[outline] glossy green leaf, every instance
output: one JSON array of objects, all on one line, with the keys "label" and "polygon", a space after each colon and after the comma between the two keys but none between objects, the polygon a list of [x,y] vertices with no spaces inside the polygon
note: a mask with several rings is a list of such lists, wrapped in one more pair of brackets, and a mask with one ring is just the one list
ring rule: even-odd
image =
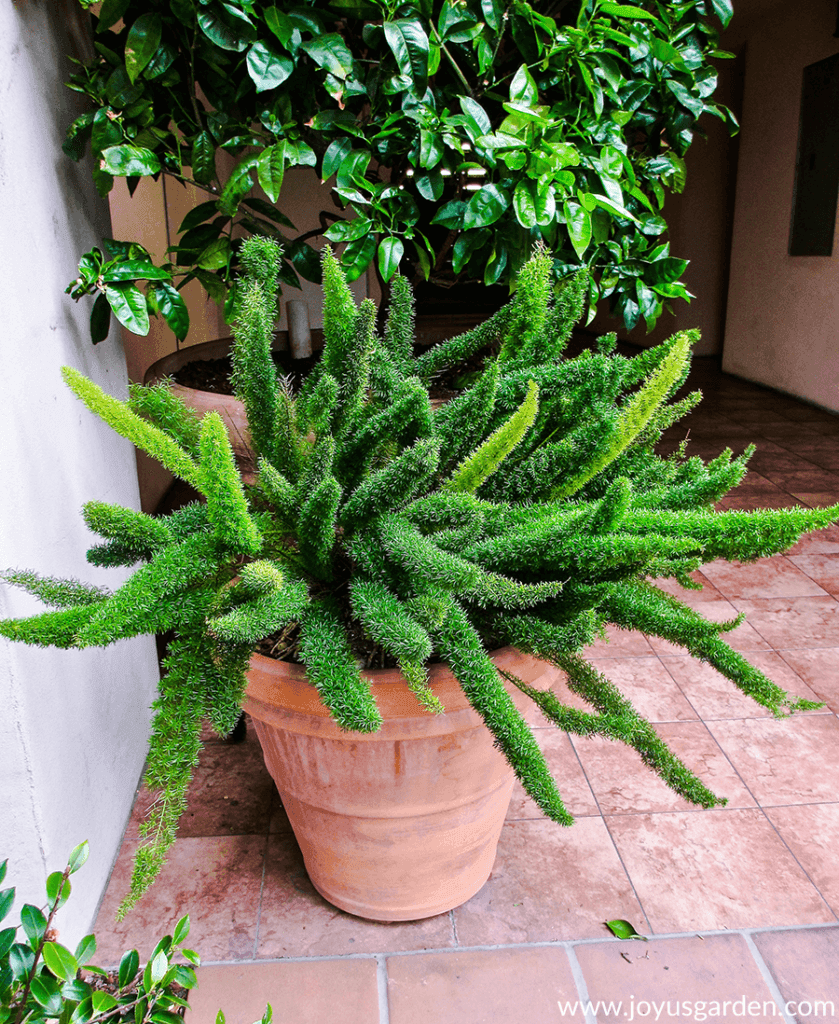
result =
[{"label": "glossy green leaf", "polygon": [[457,230],[464,227],[466,208],[466,203],[461,200],[452,200],[441,207],[432,219],[431,223],[443,226],[451,230]]},{"label": "glossy green leaf", "polygon": [[148,260],[133,259],[122,261],[111,267],[104,267],[102,274],[103,280],[107,283],[122,281],[147,280],[168,280],[171,276],[169,272],[161,268],[156,267]]},{"label": "glossy green leaf", "polygon": [[428,77],[429,41],[421,22],[417,19],[404,18],[385,22],[384,31],[387,43],[397,62],[400,72],[411,80],[417,95],[422,96],[426,92]]},{"label": "glossy green leaf", "polygon": [[465,115],[473,120],[477,126],[479,136],[484,135],[490,132],[492,126],[489,116],[481,105],[469,96],[460,96],[459,101],[461,109]]},{"label": "glossy green leaf", "polygon": [[637,939],[647,941],[646,937],[639,934],[631,923],[623,919],[615,919],[610,921],[605,922],[606,925],[615,936],[621,939]]},{"label": "glossy green leaf", "polygon": [[94,954],[97,946],[95,935],[91,934],[81,939],[76,948],[74,954],[79,966],[85,965]]},{"label": "glossy green leaf", "polygon": [[31,980],[30,991],[36,1001],[44,1010],[47,1016],[56,1018],[61,1013],[63,1002],[60,986],[56,979],[45,975],[40,975]]},{"label": "glossy green leaf", "polygon": [[173,944],[180,945],[189,935],[191,924],[189,915],[184,915],[177,923],[172,936]]},{"label": "glossy green leaf", "polygon": [[61,986],[61,994],[65,1000],[69,1000],[77,1003],[91,997],[93,989],[89,983],[79,979],[75,979],[65,983]]},{"label": "glossy green leaf", "polygon": [[137,18],[129,30],[125,47],[125,64],[129,79],[133,83],[149,63],[160,46],[162,35],[162,22],[159,14],[153,12],[144,14]]},{"label": "glossy green leaf", "polygon": [[464,229],[487,226],[496,222],[503,214],[510,204],[510,197],[494,184],[489,184],[476,191],[467,203],[463,221]]},{"label": "glossy green leaf", "polygon": [[319,36],[312,40],[302,42],[300,47],[318,66],[323,68],[340,80],[345,80],[352,70],[353,62],[352,54],[341,36],[336,33],[332,33],[325,35]]},{"label": "glossy green leaf", "polygon": [[263,150],[258,158],[257,167],[257,177],[260,185],[273,204],[278,201],[282,187],[285,170],[285,143],[281,142]]},{"label": "glossy green leaf", "polygon": [[0,921],[6,917],[14,901],[16,889],[13,886],[4,890],[0,891]]},{"label": "glossy green leaf", "polygon": [[513,198],[513,204],[517,219],[524,228],[533,228],[537,225],[536,209],[533,185],[529,180],[521,180],[516,187]]},{"label": "glossy green leaf", "polygon": [[353,145],[352,139],[348,138],[339,138],[333,140],[328,147],[323,158],[321,177],[324,182],[339,170],[339,168],[352,149]]},{"label": "glossy green leaf", "polygon": [[8,958],[8,964],[15,979],[20,980],[27,977],[31,971],[34,964],[35,955],[33,950],[28,946],[21,943],[14,943],[9,951]]},{"label": "glossy green leaf", "polygon": [[633,19],[645,19],[655,22],[662,30],[666,31],[661,21],[648,11],[634,5],[622,4],[604,1],[599,4],[599,12],[607,14],[611,14],[619,17]]},{"label": "glossy green leaf", "polygon": [[204,223],[209,217],[214,216],[218,209],[218,205],[216,200],[211,200],[200,204],[191,210],[185,217],[177,230],[178,234],[182,234]]},{"label": "glossy green leaf", "polygon": [[361,238],[349,243],[340,258],[348,281],[356,280],[366,270],[376,253],[377,246],[375,234],[371,232]]},{"label": "glossy green leaf", "polygon": [[39,908],[29,904],[25,904],[21,911],[21,924],[28,939],[33,948],[39,944],[45,933],[47,924],[45,916]]},{"label": "glossy green leaf", "polygon": [[15,941],[16,935],[16,928],[7,928],[0,931],[0,960],[8,953]]},{"label": "glossy green leaf", "polygon": [[695,117],[699,117],[703,113],[704,107],[702,99],[693,95],[684,85],[673,79],[667,79],[666,85],[682,106],[689,110]]},{"label": "glossy green leaf", "polygon": [[99,13],[99,19],[97,27],[97,33],[101,33],[112,26],[123,17],[130,5],[131,0],[103,0]]},{"label": "glossy green leaf", "polygon": [[155,52],[145,69],[144,76],[147,80],[153,80],[165,74],[177,58],[178,54],[177,50],[173,45],[164,42]]},{"label": "glossy green leaf", "polygon": [[351,219],[344,219],[334,222],[325,233],[325,237],[337,243],[348,242],[359,238],[371,231],[372,221],[367,217],[356,217]]},{"label": "glossy green leaf", "polygon": [[49,875],[46,882],[46,892],[48,901],[51,906],[57,903],[58,907],[63,906],[70,894],[71,890],[71,886],[69,880],[65,880],[62,871],[56,871]]},{"label": "glossy green leaf", "polygon": [[118,972],[118,983],[120,988],[124,988],[133,981],[139,969],[139,956],[137,950],[132,950],[124,953],[120,961]]},{"label": "glossy green leaf", "polygon": [[389,281],[397,271],[401,260],[404,254],[404,245],[401,239],[396,237],[387,237],[380,242],[378,250],[378,264],[380,272],[384,281]]},{"label": "glossy green leaf", "polygon": [[204,7],[198,14],[198,23],[201,30],[211,42],[223,49],[236,52],[243,52],[256,38],[256,30],[246,22],[240,20],[222,16],[217,10]]},{"label": "glossy green leaf", "polygon": [[149,966],[150,970],[150,976],[152,985],[157,985],[162,981],[169,968],[169,959],[165,953],[162,951],[155,955]]},{"label": "glossy green leaf", "polygon": [[269,203],[257,197],[247,197],[242,200],[244,205],[258,213],[262,216],[292,230],[296,230],[294,224],[284,214]]},{"label": "glossy green leaf", "polygon": [[428,129],[421,129],[420,134],[420,166],[427,169],[431,169],[437,166],[444,154],[444,148],[442,136]]},{"label": "glossy green leaf", "polygon": [[104,991],[94,991],[92,995],[92,1004],[94,1012],[98,1014],[106,1012],[113,1009],[119,1005],[117,1000],[111,994]]},{"label": "glossy green leaf", "polygon": [[321,283],[322,276],[320,255],[307,242],[299,241],[289,247],[285,255],[292,264],[297,272],[305,279],[317,284]]},{"label": "glossy green leaf", "polygon": [[541,227],[546,227],[554,222],[556,215],[556,201],[553,189],[548,182],[539,182],[535,191],[535,209],[537,224]]},{"label": "glossy green leaf", "polygon": [[174,286],[168,283],[162,282],[154,284],[154,294],[159,313],[180,342],[187,337],[190,323],[188,310],[184,299]]},{"label": "glossy green leaf", "polygon": [[510,84],[509,97],[511,102],[521,103],[531,107],[538,102],[538,90],[535,82],[526,65],[522,65],[515,74]]},{"label": "glossy green leaf", "polygon": [[110,330],[111,310],[106,296],[100,292],[97,296],[91,311],[89,325],[91,342],[95,345],[106,339]]},{"label": "glossy green leaf", "polygon": [[191,160],[192,173],[195,180],[203,184],[209,184],[213,182],[216,176],[215,157],[215,144],[209,132],[203,130],[194,138]]},{"label": "glossy green leaf", "polygon": [[594,198],[597,205],[605,209],[611,213],[622,218],[630,220],[637,224],[640,223],[637,217],[620,204],[615,202],[611,197],[595,193]]},{"label": "glossy green leaf", "polygon": [[240,161],[231,174],[219,198],[219,209],[221,213],[232,217],[236,212],[241,201],[254,185],[250,174],[258,167],[259,155],[249,155]]},{"label": "glossy green leaf", "polygon": [[442,197],[445,185],[445,181],[439,169],[434,169],[423,175],[420,175],[415,178],[415,185],[420,195],[427,200],[436,202]]},{"label": "glossy green leaf", "polygon": [[105,296],[114,314],[121,324],[133,333],[142,336],[147,336],[149,329],[149,316],[145,296],[137,287],[128,282],[111,284],[105,287]]},{"label": "glossy green leaf", "polygon": [[572,201],[565,201],[564,210],[569,237],[577,254],[578,258],[582,259],[591,241],[592,233],[591,215],[585,208]]},{"label": "glossy green leaf", "polygon": [[724,26],[722,27],[727,27],[733,15],[733,7],[730,0],[711,0],[712,7]]},{"label": "glossy green leaf", "polygon": [[231,254],[231,247],[229,238],[221,237],[210,243],[199,255],[195,262],[198,267],[207,270],[218,270],[224,268],[228,265]]},{"label": "glossy green leaf", "polygon": [[43,947],[42,955],[46,965],[53,974],[64,981],[72,981],[78,973],[79,966],[72,952],[64,946],[55,942],[46,942]]},{"label": "glossy green leaf", "polygon": [[294,69],[294,62],[287,56],[277,53],[264,42],[258,41],[252,45],[248,51],[246,62],[248,73],[258,92],[268,91],[277,87],[289,78]]},{"label": "glossy green leaf", "polygon": [[158,157],[149,149],[127,145],[117,145],[104,150],[102,154],[103,165],[101,169],[114,176],[154,175],[160,172],[161,166]]}]

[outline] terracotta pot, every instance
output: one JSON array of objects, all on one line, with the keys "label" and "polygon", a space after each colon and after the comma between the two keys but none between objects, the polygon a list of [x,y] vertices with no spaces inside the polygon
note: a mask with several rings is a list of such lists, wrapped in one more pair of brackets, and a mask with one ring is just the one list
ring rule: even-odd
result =
[{"label": "terracotta pot", "polygon": [[[433,665],[430,672],[431,687],[447,709],[443,716],[423,712],[397,670],[366,671],[385,723],[377,734],[343,732],[331,718],[301,666],[253,656],[244,708],[253,717],[267,766],[274,779],[298,841],[313,885],[331,904],[360,917],[384,921],[416,920],[445,912],[469,900],[488,879],[513,787],[514,775],[446,665]],[[556,670],[510,647],[493,653],[493,662],[537,686],[550,686],[556,677]],[[535,706],[516,690],[513,696],[521,711]]]}]

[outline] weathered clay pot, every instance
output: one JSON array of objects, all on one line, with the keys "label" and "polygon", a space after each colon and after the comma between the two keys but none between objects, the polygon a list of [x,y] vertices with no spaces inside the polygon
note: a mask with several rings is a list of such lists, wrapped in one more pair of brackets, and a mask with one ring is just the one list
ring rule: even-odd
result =
[{"label": "weathered clay pot", "polygon": [[[397,670],[366,671],[385,723],[379,733],[361,734],[343,731],[335,724],[301,666],[253,656],[244,708],[253,717],[267,766],[276,783],[315,888],[333,905],[360,917],[385,921],[416,920],[445,912],[469,900],[488,879],[513,787],[514,775],[446,665],[433,665],[430,671],[431,686],[446,708],[446,715],[424,713]],[[553,668],[510,647],[493,653],[493,662],[540,688],[551,685],[557,675]],[[521,710],[534,705],[516,691],[513,697]]]}]

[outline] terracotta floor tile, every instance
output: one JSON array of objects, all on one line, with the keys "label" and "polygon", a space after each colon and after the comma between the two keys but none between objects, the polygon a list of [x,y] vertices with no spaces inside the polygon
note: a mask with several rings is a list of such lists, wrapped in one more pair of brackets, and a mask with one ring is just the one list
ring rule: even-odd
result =
[{"label": "terracotta floor tile", "polygon": [[839,646],[835,647],[809,650],[784,650],[780,652],[781,657],[789,664],[798,675],[808,683],[818,699],[824,701],[829,709],[835,713],[839,713]]},{"label": "terracotta floor tile", "polygon": [[[201,751],[187,797],[188,806],[179,823],[179,837],[260,834],[267,834],[271,812],[271,805],[276,788],[264,764],[262,753],[254,729],[250,726],[246,741],[240,744],[209,742]],[[138,836],[137,829],[155,795],[143,787],[139,792],[133,808],[126,835],[134,839]]]},{"label": "terracotta floor tile", "polygon": [[204,838],[180,838],[173,846],[159,877],[149,891],[119,924],[113,917],[128,886],[136,840],[124,840],[95,924],[98,946],[95,960],[101,967],[117,963],[124,950],[138,948],[142,959],[149,955],[159,938],[171,930],[180,917],[188,913],[191,920],[189,944],[205,960],[238,960],[252,958],[254,950],[266,839],[260,835]]},{"label": "terracotta floor tile", "polygon": [[[746,621],[732,631],[726,633],[722,636],[732,648],[740,652],[765,651],[771,650],[770,644]],[[732,602],[724,600],[706,602],[696,609],[702,616],[711,621],[721,622],[737,619],[738,611]],[[648,639],[653,650],[658,654],[685,655],[685,649],[662,638],[650,636]]]},{"label": "terracotta floor tile", "polygon": [[709,722],[709,728],[732,763],[761,806],[833,801],[839,791],[839,720],[831,713],[782,719],[756,719]]},{"label": "terracotta floor tile", "polygon": [[599,640],[585,650],[584,655],[588,658],[598,657],[606,658],[641,657],[648,656],[652,653],[652,649],[647,639],[641,632],[624,630],[610,624],[606,626],[606,639]]},{"label": "terracotta floor tile", "polygon": [[[680,796],[643,763],[635,750],[622,743],[599,737],[574,737],[573,742],[603,814],[641,813],[699,809],[695,804]],[[701,721],[657,724],[656,731],[672,750],[716,796],[728,798],[728,807],[754,807],[755,803],[709,731]]]},{"label": "terracotta floor tile", "polygon": [[465,946],[547,941],[601,936],[605,920],[617,917],[629,920],[640,933],[647,930],[643,915],[601,817],[580,818],[569,829],[543,821],[511,822],[504,826],[493,871],[488,882],[476,896],[454,912],[458,943]]},{"label": "terracotta floor tile", "polygon": [[[796,1006],[790,1006],[793,1018],[801,1024],[807,1024],[814,1019],[836,1020],[839,1015],[839,972],[835,969],[839,959],[839,928],[819,928],[754,934],[754,942],[776,982],[784,1002],[794,1002]],[[826,1006],[818,1006],[818,1002],[827,1002]]]},{"label": "terracotta floor tile", "polygon": [[839,803],[829,803],[767,808],[767,815],[833,911],[839,916]]},{"label": "terracotta floor tile", "polygon": [[323,1024],[328,1021],[339,1021],[343,1024],[379,1024],[377,965],[374,959],[350,959],[307,962],[209,966],[199,969],[197,988],[190,993],[190,1007],[185,1019],[188,1024],[215,1024],[217,1010],[223,1010],[227,1024],[250,1024],[261,1019],[267,1002],[271,1004],[275,1021],[279,1024],[287,1021],[296,1024]]},{"label": "terracotta floor tile", "polygon": [[809,492],[826,491],[835,491],[839,486],[839,475],[828,470],[818,468],[793,471],[781,469],[766,469],[766,477],[783,489],[791,493],[803,491]]},{"label": "terracotta floor tile", "polygon": [[787,552],[788,556],[796,555],[825,554],[839,554],[839,524],[834,524],[826,528],[806,534]]},{"label": "terracotta floor tile", "polygon": [[731,928],[820,923],[833,919],[828,908],[760,810],[738,809],[660,814],[614,816],[605,819],[655,933],[686,932]]},{"label": "terracotta floor tile", "polygon": [[731,497],[725,497],[714,506],[717,511],[737,510],[744,511],[755,511],[767,509],[780,509],[790,507],[798,503],[794,497],[780,490],[776,493],[758,492],[741,497],[734,492]]},{"label": "terracotta floor tile", "polygon": [[806,491],[795,491],[791,492],[798,503],[813,508],[823,508],[832,507],[839,504],[839,490],[834,490],[830,491],[818,491],[814,492]]},{"label": "terracotta floor tile", "polygon": [[591,664],[617,686],[642,716],[653,722],[696,720],[698,716],[670,675],[657,657],[644,658],[608,659],[592,658]]},{"label": "terracotta floor tile", "polygon": [[799,567],[784,555],[780,555],[749,564],[719,560],[703,565],[703,573],[725,599],[759,597],[757,598],[824,596],[827,592]]},{"label": "terracotta floor tile", "polygon": [[[394,957],[387,959],[389,1020],[391,1024],[534,1024],[558,1019],[557,1001],[576,1003],[578,994],[566,952],[561,948],[531,948],[527,949],[474,951]],[[576,1013],[569,1013],[560,1019],[582,1023],[585,1015],[578,1009]]]},{"label": "terracotta floor tile", "polygon": [[835,471],[839,471],[839,445],[834,444],[831,450],[826,449],[808,454],[808,461],[824,469]]},{"label": "terracotta floor tile", "polygon": [[271,835],[269,842],[260,917],[259,937],[256,956],[260,958],[389,952],[453,946],[454,942],[450,914],[445,914],[419,922],[385,923],[364,920],[336,908],[323,899],[309,881],[300,851],[293,834]]},{"label": "terracotta floor tile", "polygon": [[692,579],[702,586],[702,590],[690,590],[683,587],[674,579],[657,579],[652,581],[660,589],[676,597],[684,603],[692,607],[703,604],[710,601],[723,600],[723,595],[719,593],[702,571],[696,571],[690,574]]},{"label": "terracotta floor tile", "polygon": [[[596,802],[568,735],[553,727],[535,729],[534,733],[545,756],[552,774],[557,783],[564,805],[574,817],[595,815],[599,813]],[[544,814],[526,794],[518,779],[514,785],[513,794],[507,816],[507,821],[527,819],[545,820]]]},{"label": "terracotta floor tile", "polygon": [[831,596],[822,597],[733,599],[732,603],[737,610],[745,612],[748,624],[776,650],[839,646],[839,602]]},{"label": "terracotta floor tile", "polygon": [[811,554],[790,556],[789,561],[791,562],[825,591],[834,596],[839,595],[839,553],[834,554]]},{"label": "terracotta floor tile", "polygon": [[590,1002],[602,1004],[596,1015],[597,1022],[628,1021],[639,1024],[646,1019],[682,1023],[694,1020],[694,1014],[711,1013],[717,1004],[712,1020],[732,1024],[738,1021],[760,1022],[772,1020],[774,1006],[771,993],[744,939],[739,935],[715,935],[704,937],[650,939],[647,943],[617,942],[576,946],[575,952],[583,972]]},{"label": "terracotta floor tile", "polygon": [[[768,718],[773,716],[771,711],[759,704],[713,667],[689,656],[662,656],[661,660],[703,721],[734,718]],[[749,662],[761,671],[773,682],[789,693],[814,701],[824,699],[814,692],[777,652],[749,652],[746,656]],[[803,712],[810,715],[818,712]]]}]

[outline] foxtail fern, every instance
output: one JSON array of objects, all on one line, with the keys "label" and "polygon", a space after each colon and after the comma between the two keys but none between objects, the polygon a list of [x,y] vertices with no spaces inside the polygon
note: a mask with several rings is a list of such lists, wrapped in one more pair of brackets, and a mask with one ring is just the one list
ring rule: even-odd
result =
[{"label": "foxtail fern", "polygon": [[[0,621],[0,635],[27,644],[68,648],[104,645],[142,632],[172,633],[157,702],[146,782],[159,793],[143,832],[126,909],[150,884],[172,841],[198,751],[202,718],[223,732],[234,725],[251,651],[267,636],[293,633],[293,645],[322,701],[343,729],[374,732],[382,720],[359,660],[358,636],[400,667],[417,700],[418,713],[441,713],[426,667],[434,660],[446,662],[528,792],[550,818],[565,825],[571,820],[535,741],[509,694],[517,688],[562,730],[625,742],[676,791],[706,808],[720,802],[676,757],[614,685],[585,661],[584,650],[608,623],[662,637],[710,664],[776,715],[805,706],[784,693],[723,640],[736,621],[716,624],[653,585],[657,576],[689,581],[690,569],[717,558],[750,560],[786,549],[802,533],[835,522],[839,508],[716,513],[712,504],[743,477],[751,450],[734,460],[728,451],[709,463],[682,453],[662,459],[653,450],[663,431],[696,404],[696,393],[679,400],[696,334],[688,332],[630,358],[617,353],[613,335],[574,359],[563,354],[588,293],[584,274],[553,296],[550,255],[539,249],[524,270],[513,302],[474,330],[413,356],[413,299],[406,281],[396,278],[383,338],[377,336],[372,302],[357,308],[336,259],[325,252],[324,347],[320,363],[295,398],[276,374],[270,356],[279,252],[272,241],[254,236],[242,245],[243,278],[234,346],[235,388],[247,408],[259,469],[255,486],[243,488],[221,419],[211,412],[199,422],[166,390],[133,386],[128,404],[118,401],[70,368],[65,381],[94,413],[201,493],[203,501],[159,517],[94,502],[84,507],[85,521],[101,539],[88,554],[93,564],[133,566],[130,578],[113,592],[29,572],[5,571],[0,578],[36,596],[50,609],[37,616]],[[496,669],[488,651],[510,643],[562,669],[589,709],[581,710]],[[472,386],[449,404],[433,412],[426,389],[436,372],[483,349],[493,352]]]}]

